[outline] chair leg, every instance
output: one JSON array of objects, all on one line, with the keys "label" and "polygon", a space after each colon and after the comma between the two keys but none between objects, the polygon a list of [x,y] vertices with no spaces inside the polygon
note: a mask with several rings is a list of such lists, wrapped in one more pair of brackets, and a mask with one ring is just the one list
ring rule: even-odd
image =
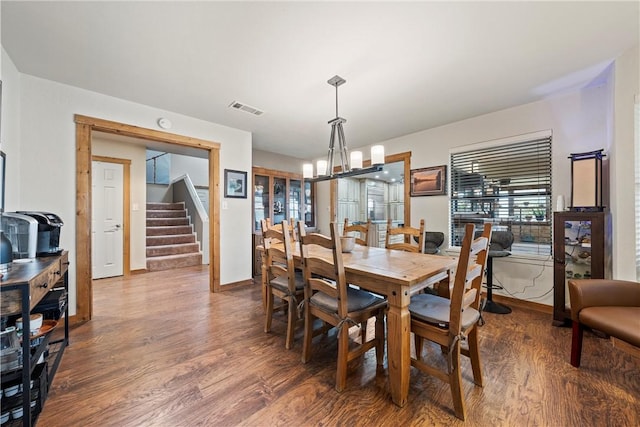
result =
[{"label": "chair leg", "polygon": [[261,272],[262,274],[261,278],[262,292],[262,298],[263,308],[266,313],[267,301],[267,292],[271,290],[269,288],[268,290],[267,279],[268,275],[267,274],[267,270],[263,263],[261,268]]},{"label": "chair leg", "polygon": [[265,321],[264,332],[266,333],[270,332],[274,307],[274,296],[271,290],[267,285],[265,296],[266,300],[265,301]]},{"label": "chair leg", "polygon": [[338,340],[338,350],[337,363],[336,382],[335,389],[339,392],[343,391],[346,385],[349,345],[349,329],[346,325],[339,330]]},{"label": "chair leg", "polygon": [[464,399],[462,388],[462,381],[460,365],[460,342],[458,339],[449,350],[448,356],[449,374],[449,380],[453,402],[455,415],[460,419],[464,421],[466,417]]},{"label": "chair leg", "polygon": [[482,387],[483,385],[483,380],[478,340],[478,331],[476,326],[470,332],[467,338],[469,349],[469,357],[471,361],[472,368],[474,380],[475,384]]},{"label": "chair leg", "polygon": [[361,344],[364,345],[367,341],[367,334],[368,320],[361,323]]},{"label": "chair leg", "polygon": [[572,336],[571,359],[571,365],[577,368],[580,366],[583,335],[584,328],[583,328],[582,324],[576,321],[573,321],[572,326]]},{"label": "chair leg", "polygon": [[418,360],[422,360],[423,342],[424,342],[423,338],[416,333],[414,333],[414,339],[415,347],[416,359]]},{"label": "chair leg", "polygon": [[382,367],[384,363],[384,354],[385,332],[385,316],[383,311],[376,316],[375,325],[375,339],[377,340],[376,345],[376,352],[377,366]]},{"label": "chair leg", "polygon": [[304,328],[303,349],[301,359],[302,363],[306,363],[310,360],[312,342],[313,334],[313,317],[310,312],[308,305],[308,299],[305,303],[304,320]]},{"label": "chair leg", "polygon": [[296,306],[295,305],[295,298],[289,295],[288,300],[288,320],[286,336],[285,347],[288,350],[292,348],[293,344],[295,327],[297,318]]}]

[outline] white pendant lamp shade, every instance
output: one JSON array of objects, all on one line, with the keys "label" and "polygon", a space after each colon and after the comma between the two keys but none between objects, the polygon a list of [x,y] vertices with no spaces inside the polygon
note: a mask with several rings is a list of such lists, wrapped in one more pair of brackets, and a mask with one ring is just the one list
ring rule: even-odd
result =
[{"label": "white pendant lamp shade", "polygon": [[327,175],[327,161],[325,160],[318,160],[317,163],[316,168],[317,174],[318,176],[322,176]]},{"label": "white pendant lamp shade", "polygon": [[305,163],[304,165],[303,163],[303,177],[304,179],[308,179],[313,178],[313,164],[309,163]]},{"label": "white pendant lamp shade", "polygon": [[351,169],[362,169],[363,165],[363,153],[360,151],[352,151],[350,154],[350,159]]},{"label": "white pendant lamp shade", "polygon": [[372,165],[380,165],[385,163],[384,145],[376,145],[371,147],[371,161]]}]

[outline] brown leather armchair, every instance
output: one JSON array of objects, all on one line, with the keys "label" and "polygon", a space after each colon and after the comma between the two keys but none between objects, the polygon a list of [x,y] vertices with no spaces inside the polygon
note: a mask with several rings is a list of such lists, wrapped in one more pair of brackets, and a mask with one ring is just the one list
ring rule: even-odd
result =
[{"label": "brown leather armchair", "polygon": [[619,346],[624,349],[629,350],[634,354],[640,355],[640,283],[620,280],[602,279],[584,279],[580,280],[569,280],[568,284],[570,297],[572,324],[573,324],[572,335],[571,364],[576,367],[580,367],[583,331],[585,326],[602,332],[612,337],[615,344],[619,340]]}]

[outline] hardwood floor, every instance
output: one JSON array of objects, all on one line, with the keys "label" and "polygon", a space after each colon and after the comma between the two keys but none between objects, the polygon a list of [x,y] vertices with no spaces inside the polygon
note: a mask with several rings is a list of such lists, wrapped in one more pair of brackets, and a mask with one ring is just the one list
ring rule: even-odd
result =
[{"label": "hardwood floor", "polygon": [[[479,328],[485,387],[474,387],[468,360],[463,360],[463,379],[468,415],[466,424],[453,416],[451,396],[447,385],[412,368],[409,403],[401,409],[391,402],[386,371],[377,372],[373,349],[351,365],[345,392],[334,392],[336,336],[319,336],[314,342],[318,351],[307,364],[300,363],[301,333],[297,335],[294,348],[288,352],[284,347],[286,320],[282,313],[275,314],[271,334],[264,334],[260,286],[241,287],[210,295],[206,267],[189,267],[181,269],[94,281],[94,320],[72,329],[70,342],[37,425],[42,426],[230,426],[312,425],[379,426],[448,425],[489,426],[640,426],[640,360],[613,349],[610,341],[586,332],[581,369],[569,365],[570,329],[551,326],[552,316],[515,307],[510,315],[483,314],[487,324]],[[433,348],[430,354],[440,359],[439,349]]]}]

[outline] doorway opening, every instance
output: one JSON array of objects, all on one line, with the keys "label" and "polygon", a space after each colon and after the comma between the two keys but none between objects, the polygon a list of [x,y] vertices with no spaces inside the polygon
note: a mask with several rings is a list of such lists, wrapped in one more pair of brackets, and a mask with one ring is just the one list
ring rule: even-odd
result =
[{"label": "doorway opening", "polygon": [[218,292],[220,288],[220,258],[219,191],[220,147],[219,143],[111,121],[75,114],[76,133],[76,248],[85,248],[89,250],[76,250],[76,280],[77,300],[76,321],[81,322],[90,320],[92,316],[93,300],[92,285],[91,210],[92,206],[91,171],[92,150],[91,143],[93,132],[98,132],[145,140],[158,143],[171,144],[177,147],[207,150],[209,163],[209,210],[210,214],[209,245],[210,260],[209,265],[209,285],[211,292]]}]

